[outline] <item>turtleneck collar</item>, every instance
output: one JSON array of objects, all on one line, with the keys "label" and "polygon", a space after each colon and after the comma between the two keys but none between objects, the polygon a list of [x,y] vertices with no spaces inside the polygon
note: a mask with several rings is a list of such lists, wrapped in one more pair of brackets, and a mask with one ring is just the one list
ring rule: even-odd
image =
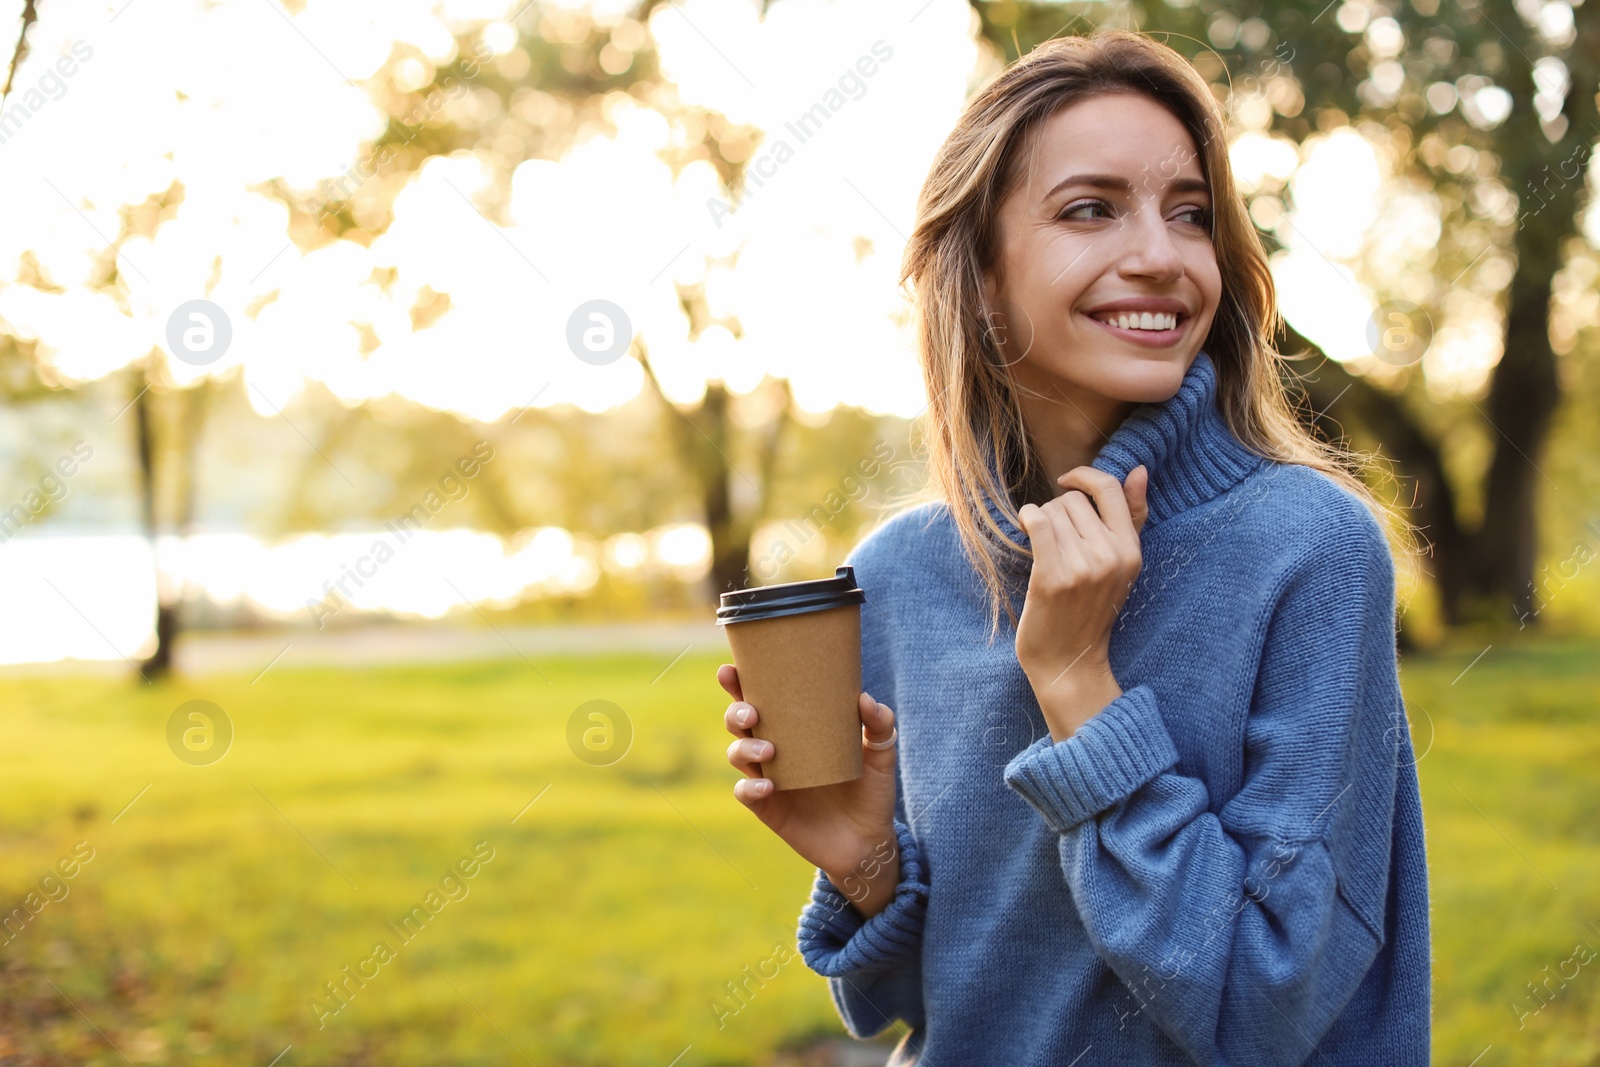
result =
[{"label": "turtleneck collar", "polygon": [[[1149,474],[1147,530],[1185,510],[1221,495],[1267,460],[1248,450],[1232,433],[1218,410],[1216,371],[1210,356],[1203,350],[1196,355],[1175,395],[1164,401],[1139,405],[1117,428],[1092,461],[1092,466],[1123,481],[1134,467],[1144,464]],[[1027,546],[1028,536],[1005,516],[998,503],[990,500],[989,509],[997,524],[1015,541]]]}]

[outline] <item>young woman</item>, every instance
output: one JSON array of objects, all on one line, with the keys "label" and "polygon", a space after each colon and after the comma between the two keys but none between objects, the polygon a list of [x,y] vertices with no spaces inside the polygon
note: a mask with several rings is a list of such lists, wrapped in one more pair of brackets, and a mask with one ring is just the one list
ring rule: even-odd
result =
[{"label": "young woman", "polygon": [[1429,904],[1420,796],[1397,674],[1394,573],[1382,507],[1352,472],[1357,457],[1321,444],[1300,428],[1280,383],[1274,290],[1264,253],[1229,170],[1223,115],[1203,79],[1175,52],[1138,34],[1117,31],[1051,41],[1016,63],[972,100],[927,177],[904,267],[917,296],[935,496],[880,525],[848,558],[863,589],[863,778],[839,785],[777,793],[757,772],[773,746],[750,735],[761,711],[742,701],[734,667],[721,667],[738,800],[819,870],[798,931],[803,959],[824,976],[849,1032],[868,1037],[901,1020],[907,1028],[892,1065],[1427,1065],[1430,1052]]}]

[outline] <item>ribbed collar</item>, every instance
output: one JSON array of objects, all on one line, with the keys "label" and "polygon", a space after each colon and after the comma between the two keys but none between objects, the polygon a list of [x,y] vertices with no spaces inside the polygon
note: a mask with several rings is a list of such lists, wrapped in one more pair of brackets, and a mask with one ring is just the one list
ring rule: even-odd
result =
[{"label": "ribbed collar", "polygon": [[[1177,514],[1221,495],[1267,460],[1248,450],[1231,431],[1218,410],[1216,371],[1210,356],[1202,350],[1197,354],[1175,395],[1165,401],[1140,405],[1118,427],[1092,461],[1092,466],[1124,481],[1133,468],[1144,463],[1149,474],[1147,530]],[[1028,545],[1028,536],[1006,517],[998,502],[989,501],[989,511],[1003,531],[1016,542]]]}]

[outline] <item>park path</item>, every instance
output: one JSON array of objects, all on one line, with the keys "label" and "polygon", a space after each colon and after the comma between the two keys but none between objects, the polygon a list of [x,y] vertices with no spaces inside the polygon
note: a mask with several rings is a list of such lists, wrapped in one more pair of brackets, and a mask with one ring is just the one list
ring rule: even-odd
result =
[{"label": "park path", "polygon": [[[221,672],[260,671],[285,666],[346,666],[403,663],[442,663],[556,656],[584,656],[614,652],[641,652],[672,658],[688,651],[727,652],[726,640],[718,627],[712,622],[663,622],[479,628],[422,624],[371,625],[322,631],[286,629],[279,631],[213,633],[193,632],[180,636],[176,658],[179,672],[190,676]],[[0,673],[125,673],[128,665],[121,660],[72,661],[0,666]]]}]

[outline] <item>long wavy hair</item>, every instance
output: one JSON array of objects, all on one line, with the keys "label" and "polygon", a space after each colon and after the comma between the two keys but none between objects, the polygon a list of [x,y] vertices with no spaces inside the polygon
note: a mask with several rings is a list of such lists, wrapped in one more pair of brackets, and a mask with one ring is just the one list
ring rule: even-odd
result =
[{"label": "long wavy hair", "polygon": [[1281,322],[1265,248],[1234,182],[1228,155],[1226,119],[1208,84],[1179,52],[1141,33],[1101,28],[1089,35],[1052,38],[1015,62],[973,97],[936,156],[920,192],[914,229],[905,250],[899,284],[911,286],[918,350],[929,402],[923,439],[928,458],[929,485],[913,499],[947,503],[970,559],[991,595],[991,642],[1003,608],[1013,628],[1019,619],[1012,603],[1017,566],[1032,553],[1007,536],[988,509],[992,501],[1019,530],[1017,510],[1024,503],[1044,504],[1056,494],[1025,425],[1018,384],[994,340],[984,300],[984,279],[999,254],[998,216],[1003,202],[1025,177],[1042,126],[1056,111],[1099,93],[1134,93],[1149,98],[1177,117],[1192,137],[1214,203],[1212,240],[1223,284],[1220,303],[1203,347],[1215,364],[1219,413],[1242,445],[1267,459],[1313,467],[1337,481],[1364,503],[1406,555],[1414,551],[1415,531],[1400,510],[1381,503],[1360,476],[1374,466],[1373,457],[1316,439],[1297,416],[1280,373],[1286,357],[1273,346]]}]

